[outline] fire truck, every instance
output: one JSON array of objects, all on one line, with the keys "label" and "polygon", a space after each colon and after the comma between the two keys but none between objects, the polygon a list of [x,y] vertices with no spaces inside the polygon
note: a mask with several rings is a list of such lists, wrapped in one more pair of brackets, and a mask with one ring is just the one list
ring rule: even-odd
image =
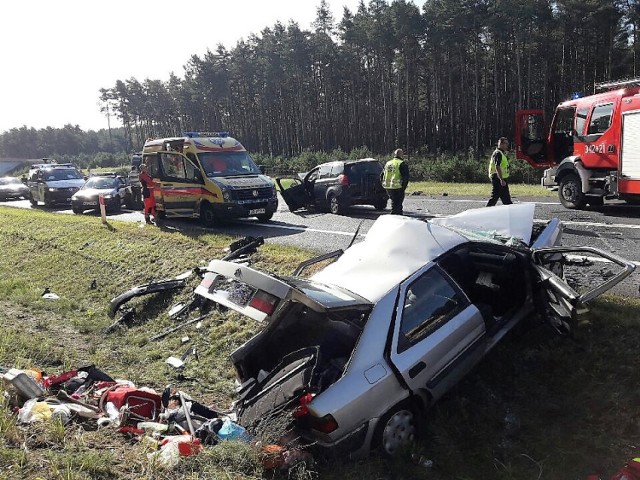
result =
[{"label": "fire truck", "polygon": [[619,198],[631,204],[640,204],[640,78],[628,81],[598,84],[594,95],[581,97],[577,95],[557,106],[550,127],[546,127],[542,110],[520,110],[516,116],[516,157],[536,167],[546,167],[541,182],[544,187],[557,188],[560,201],[565,208],[582,209],[587,205],[602,206],[605,199]]}]

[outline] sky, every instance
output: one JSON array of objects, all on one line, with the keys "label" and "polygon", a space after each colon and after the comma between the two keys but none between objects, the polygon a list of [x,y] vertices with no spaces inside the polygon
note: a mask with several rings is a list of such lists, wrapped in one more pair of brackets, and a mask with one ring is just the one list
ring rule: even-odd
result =
[{"label": "sky", "polygon": [[[111,0],[102,2],[81,0],[9,0],[1,3],[0,12],[4,21],[0,33],[0,132],[24,126],[39,129],[49,127],[60,128],[67,124],[77,125],[84,130],[97,130],[108,127],[107,118],[99,109],[99,89],[113,87],[116,81],[133,78],[143,82],[146,78],[167,81],[171,72],[182,78],[185,64],[193,54],[201,56],[221,43],[231,50],[239,40],[281,21],[285,24],[294,19],[302,28],[310,28],[321,0],[189,0],[179,1],[157,0]],[[344,5],[354,13],[360,0],[327,0],[336,21],[341,20]],[[120,126],[112,116],[111,127]]]}]

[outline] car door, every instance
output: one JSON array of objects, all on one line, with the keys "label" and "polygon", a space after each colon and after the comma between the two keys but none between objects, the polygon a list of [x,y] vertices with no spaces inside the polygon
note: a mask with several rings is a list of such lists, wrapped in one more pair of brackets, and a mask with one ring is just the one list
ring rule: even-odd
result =
[{"label": "car door", "polygon": [[[593,247],[551,247],[549,248],[532,249],[533,266],[537,276],[536,295],[536,306],[538,310],[556,330],[562,333],[569,333],[578,315],[586,310],[585,304],[613,287],[631,274],[635,269],[635,265],[626,259]],[[577,285],[577,290],[573,288],[565,281],[564,277],[571,277]],[[610,270],[617,267],[617,273]],[[607,266],[604,271],[601,266]]]},{"label": "car door", "polygon": [[167,216],[188,217],[194,216],[199,204],[203,182],[198,169],[190,160],[180,153],[167,151],[158,153],[159,167],[159,183],[162,196],[162,202]]},{"label": "car door", "polygon": [[481,314],[462,292],[439,267],[433,265],[429,268],[412,276],[401,285],[398,304],[389,356],[392,363],[411,390],[427,389],[439,395],[445,392],[453,385],[484,355],[486,339],[486,328]]},{"label": "car door", "polygon": [[291,212],[294,212],[306,207],[308,196],[303,182],[300,178],[284,177],[274,179],[275,180],[281,195]]}]

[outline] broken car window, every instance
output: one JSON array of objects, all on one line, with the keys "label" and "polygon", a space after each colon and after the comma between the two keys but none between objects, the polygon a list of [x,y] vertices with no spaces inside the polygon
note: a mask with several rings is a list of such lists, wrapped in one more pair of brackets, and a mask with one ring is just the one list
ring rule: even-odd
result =
[{"label": "broken car window", "polygon": [[462,295],[449,283],[437,269],[433,268],[411,284],[406,292],[400,327],[400,335],[398,346],[399,353],[414,345],[429,335],[455,315],[466,302]]}]

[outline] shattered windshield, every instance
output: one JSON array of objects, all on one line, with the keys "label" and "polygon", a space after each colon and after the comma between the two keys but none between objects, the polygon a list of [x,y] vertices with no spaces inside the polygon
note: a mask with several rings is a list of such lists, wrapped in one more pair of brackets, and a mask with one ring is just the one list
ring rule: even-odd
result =
[{"label": "shattered windshield", "polygon": [[201,163],[208,177],[217,177],[237,175],[252,175],[259,174],[260,170],[246,151],[240,152],[202,152],[198,154]]}]

